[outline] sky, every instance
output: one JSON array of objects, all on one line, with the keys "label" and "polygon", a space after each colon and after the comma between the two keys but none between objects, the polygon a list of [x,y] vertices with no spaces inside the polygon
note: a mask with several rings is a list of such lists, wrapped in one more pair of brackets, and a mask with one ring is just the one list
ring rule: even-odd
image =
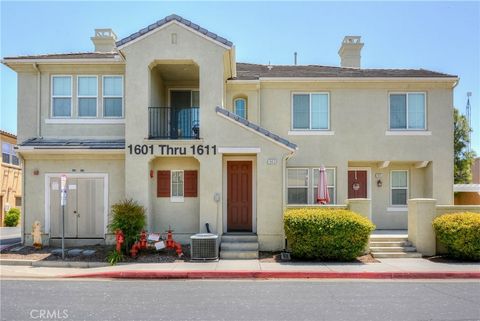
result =
[{"label": "sky", "polygon": [[[93,47],[90,38],[96,28],[112,28],[121,39],[172,13],[176,13],[233,42],[236,47],[237,61],[264,64],[293,64],[293,52],[298,52],[298,64],[339,65],[338,49],[344,35],[360,35],[365,44],[362,53],[362,68],[422,68],[460,76],[460,81],[454,91],[454,106],[465,114],[466,92],[473,92],[470,101],[472,108],[472,148],[480,155],[480,2],[272,2],[92,2],[12,2],[0,0],[0,56],[91,51]],[[0,128],[16,134],[16,73],[2,65],[0,71]]]}]

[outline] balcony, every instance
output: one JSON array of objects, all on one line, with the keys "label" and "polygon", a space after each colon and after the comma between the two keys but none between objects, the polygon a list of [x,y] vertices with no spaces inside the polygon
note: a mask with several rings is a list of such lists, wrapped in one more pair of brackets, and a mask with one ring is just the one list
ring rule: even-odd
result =
[{"label": "balcony", "polygon": [[199,114],[199,107],[149,107],[149,139],[200,139]]}]

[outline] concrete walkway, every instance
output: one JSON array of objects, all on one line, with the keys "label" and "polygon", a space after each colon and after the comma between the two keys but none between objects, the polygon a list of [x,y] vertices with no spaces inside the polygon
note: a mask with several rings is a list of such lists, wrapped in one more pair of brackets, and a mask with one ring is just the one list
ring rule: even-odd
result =
[{"label": "concrete walkway", "polygon": [[480,263],[438,263],[423,259],[381,259],[379,263],[304,263],[262,262],[258,260],[222,260],[215,262],[195,262],[132,264],[120,264],[113,266],[86,268],[44,267],[5,265],[0,265],[0,278],[47,278],[70,277],[137,278],[285,278],[420,278],[475,278],[480,279]]}]

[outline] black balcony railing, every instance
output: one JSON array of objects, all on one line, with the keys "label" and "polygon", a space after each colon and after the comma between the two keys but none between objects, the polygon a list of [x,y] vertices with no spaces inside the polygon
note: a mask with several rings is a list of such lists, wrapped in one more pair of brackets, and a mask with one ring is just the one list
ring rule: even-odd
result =
[{"label": "black balcony railing", "polygon": [[199,108],[197,107],[149,107],[149,139],[199,139],[200,135],[199,120]]}]

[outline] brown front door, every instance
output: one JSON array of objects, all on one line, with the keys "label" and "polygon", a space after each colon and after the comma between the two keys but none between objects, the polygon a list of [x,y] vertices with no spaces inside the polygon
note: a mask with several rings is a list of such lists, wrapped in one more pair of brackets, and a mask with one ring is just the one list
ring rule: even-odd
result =
[{"label": "brown front door", "polygon": [[230,232],[238,231],[245,232],[252,232],[252,161],[227,161],[227,231]]},{"label": "brown front door", "polygon": [[348,199],[357,198],[367,198],[367,170],[348,170]]}]

